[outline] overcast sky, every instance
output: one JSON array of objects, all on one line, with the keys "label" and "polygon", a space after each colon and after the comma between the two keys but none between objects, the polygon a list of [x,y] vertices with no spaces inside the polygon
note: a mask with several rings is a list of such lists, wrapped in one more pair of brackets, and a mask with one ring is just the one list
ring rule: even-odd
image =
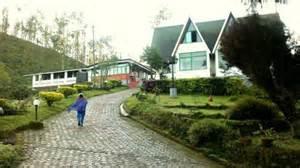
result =
[{"label": "overcast sky", "polygon": [[[7,7],[9,8],[9,18],[16,19],[14,14],[18,7],[22,8],[22,16],[26,17],[34,13],[38,10],[42,11],[46,17],[51,18],[64,12],[70,12],[74,11],[83,13],[85,22],[90,25],[95,25],[96,37],[104,36],[108,35],[112,36],[113,43],[117,50],[117,51],[121,53],[123,58],[132,57],[130,58],[138,59],[141,54],[144,47],[151,44],[151,40],[153,32],[151,25],[154,17],[162,7],[166,7],[169,11],[172,17],[162,25],[184,24],[190,16],[195,22],[215,19],[226,18],[231,10],[236,17],[245,15],[245,6],[241,5],[241,0],[0,0],[0,8]],[[290,29],[300,34],[300,9],[300,0],[289,0],[289,5],[276,7],[282,19]],[[274,5],[268,6],[268,12],[276,10]]]}]

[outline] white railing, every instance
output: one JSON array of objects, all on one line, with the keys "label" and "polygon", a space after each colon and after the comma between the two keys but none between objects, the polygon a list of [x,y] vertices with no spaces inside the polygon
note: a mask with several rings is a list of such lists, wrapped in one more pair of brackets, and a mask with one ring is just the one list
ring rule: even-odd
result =
[{"label": "white railing", "polygon": [[71,85],[76,83],[76,77],[72,77],[74,78],[57,79],[45,80],[35,81],[33,82],[33,86],[34,88],[41,87],[50,87],[54,86],[67,85]]}]

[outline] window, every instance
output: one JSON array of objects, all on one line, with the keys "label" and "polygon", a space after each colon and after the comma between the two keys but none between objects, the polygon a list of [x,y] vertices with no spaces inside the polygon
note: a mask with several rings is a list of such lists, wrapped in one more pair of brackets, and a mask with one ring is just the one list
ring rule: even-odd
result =
[{"label": "window", "polygon": [[51,78],[51,74],[42,74],[42,80],[50,80]]},{"label": "window", "polygon": [[218,62],[219,66],[217,66],[221,69],[227,69],[228,67],[227,63],[224,59],[224,54],[222,52],[218,51]]},{"label": "window", "polygon": [[39,81],[39,75],[35,75],[35,81]]},{"label": "window", "polygon": [[70,78],[76,77],[77,75],[77,71],[68,71],[67,73],[67,77]]},{"label": "window", "polygon": [[66,73],[62,72],[58,72],[60,73],[54,73],[54,79],[63,79],[65,75],[64,74]]},{"label": "window", "polygon": [[179,70],[182,71],[191,70],[195,70],[206,69],[207,67],[207,58],[206,51],[199,51],[201,52],[183,53],[179,54]]},{"label": "window", "polygon": [[188,31],[187,33],[186,31],[185,40],[184,38],[184,43],[188,43],[197,42],[197,32],[195,31]]}]

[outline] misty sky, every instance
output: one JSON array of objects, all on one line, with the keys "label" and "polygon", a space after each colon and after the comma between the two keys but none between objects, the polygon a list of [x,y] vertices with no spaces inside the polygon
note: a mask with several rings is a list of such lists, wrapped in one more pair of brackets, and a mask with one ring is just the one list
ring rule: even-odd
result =
[{"label": "misty sky", "polygon": [[[26,18],[40,9],[49,20],[44,20],[50,22],[50,18],[65,12],[70,12],[74,11],[83,13],[84,17],[84,22],[90,25],[95,25],[96,37],[104,36],[108,35],[112,36],[113,44],[117,51],[122,54],[123,58],[131,57],[137,60],[141,54],[143,49],[146,45],[150,45],[153,31],[151,24],[155,16],[161,8],[166,7],[169,11],[171,18],[162,25],[184,24],[189,16],[196,22],[214,19],[226,18],[231,10],[236,17],[245,15],[245,6],[241,4],[241,0],[154,0],[0,0],[0,8],[8,7],[9,11],[9,18],[15,20],[17,16],[17,8],[21,8],[22,17]],[[298,9],[300,6],[300,0],[289,0],[289,5],[285,6],[278,6],[277,9],[282,19],[289,28],[300,35],[300,13]],[[265,8],[268,12],[276,10],[274,5]],[[91,31],[90,26],[87,30]]]}]

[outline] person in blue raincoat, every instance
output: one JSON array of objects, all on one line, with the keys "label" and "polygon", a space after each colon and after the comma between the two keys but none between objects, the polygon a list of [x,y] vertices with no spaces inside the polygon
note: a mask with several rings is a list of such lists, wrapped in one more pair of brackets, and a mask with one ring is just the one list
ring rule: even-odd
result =
[{"label": "person in blue raincoat", "polygon": [[81,126],[82,128],[85,115],[87,102],[87,101],[84,97],[82,93],[80,93],[75,103],[74,103],[68,108],[68,112],[70,112],[72,110],[76,110],[77,112],[78,127],[79,126]]}]

